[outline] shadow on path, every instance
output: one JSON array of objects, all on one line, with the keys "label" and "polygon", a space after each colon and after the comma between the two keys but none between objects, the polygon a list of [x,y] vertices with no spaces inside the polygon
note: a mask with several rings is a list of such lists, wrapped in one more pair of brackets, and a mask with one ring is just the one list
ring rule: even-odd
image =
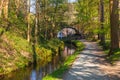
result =
[{"label": "shadow on path", "polygon": [[[85,48],[78,57],[75,61],[72,66],[66,74],[64,75],[63,80],[112,80],[114,79],[110,79],[108,75],[101,69],[101,66],[107,66],[108,64],[105,59],[105,55],[101,53],[103,53],[103,52],[101,48],[94,42],[90,42],[84,41],[82,42],[84,43],[86,47]],[[119,79],[115,79],[113,80],[117,80]]]}]

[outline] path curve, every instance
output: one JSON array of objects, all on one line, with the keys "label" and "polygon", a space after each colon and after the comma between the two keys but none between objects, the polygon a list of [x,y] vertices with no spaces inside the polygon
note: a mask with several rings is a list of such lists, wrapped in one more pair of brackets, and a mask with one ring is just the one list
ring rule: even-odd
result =
[{"label": "path curve", "polygon": [[[98,46],[96,42],[88,42],[84,40],[81,41],[86,45],[84,46],[86,46],[84,50],[82,51],[80,55],[78,55],[77,59],[76,59],[71,67],[68,71],[69,72],[66,72],[63,78],[63,80],[113,80],[111,79],[110,78],[101,67],[102,66],[107,66],[108,64],[106,62],[104,57],[106,56],[103,54],[101,53],[103,53],[102,49]],[[115,80],[117,80],[116,78]]]}]

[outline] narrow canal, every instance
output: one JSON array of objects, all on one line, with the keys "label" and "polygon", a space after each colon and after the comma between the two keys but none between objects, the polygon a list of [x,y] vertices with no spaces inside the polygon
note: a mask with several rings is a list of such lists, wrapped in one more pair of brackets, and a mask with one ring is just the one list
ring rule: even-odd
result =
[{"label": "narrow canal", "polygon": [[22,69],[20,69],[16,71],[12,72],[9,74],[5,76],[3,77],[5,78],[0,79],[1,80],[42,80],[42,78],[48,74],[52,73],[54,71],[60,67],[61,64],[62,66],[62,62],[63,63],[65,58],[70,55],[74,53],[75,51],[75,46],[72,44],[65,44],[67,45],[63,48],[65,49],[63,50],[61,55],[57,54],[59,55],[54,55],[52,58],[51,62],[47,63],[49,62],[43,62],[45,61],[38,62],[40,63],[36,65],[38,66],[32,65],[29,67]]}]

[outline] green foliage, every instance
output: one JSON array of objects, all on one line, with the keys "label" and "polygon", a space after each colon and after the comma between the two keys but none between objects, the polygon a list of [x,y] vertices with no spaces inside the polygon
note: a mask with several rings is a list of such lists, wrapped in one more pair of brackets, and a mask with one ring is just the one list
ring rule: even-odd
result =
[{"label": "green foliage", "polygon": [[106,44],[101,44],[101,42],[99,41],[97,42],[101,45],[99,46],[103,46],[102,47],[105,51],[105,52],[107,55],[110,48],[110,40],[107,40],[106,38],[105,43]]},{"label": "green foliage", "polygon": [[[105,34],[110,34],[110,27],[109,24],[110,26],[109,18],[110,20],[109,15],[109,0],[104,0],[104,10],[107,12],[104,12],[104,22],[105,23],[100,23],[100,11],[99,11],[100,9],[98,8],[100,4],[100,1],[98,0],[77,0],[75,8],[77,12],[76,14],[76,18],[78,25],[79,23],[79,28],[82,33],[83,31],[83,34],[86,34],[88,38],[95,38],[94,36],[98,35],[99,34],[103,34],[107,35]],[[101,24],[105,25],[104,26],[104,29],[101,30],[100,28]]]},{"label": "green foliage", "polygon": [[5,29],[4,28],[0,27],[0,35]]},{"label": "green foliage", "polygon": [[[39,65],[39,62],[43,64],[40,65],[44,65],[52,60],[52,56],[55,55],[59,54],[58,53],[58,51],[59,47],[62,51],[64,47],[64,43],[58,39],[52,39],[48,41],[46,41],[44,42],[39,45],[36,46],[36,52],[37,56],[36,54],[38,63]],[[43,62],[45,63],[42,63]]]},{"label": "green foliage", "polygon": [[27,58],[19,54],[19,58],[18,56],[16,61],[15,64],[18,68],[23,68],[28,65],[28,62],[32,62],[32,60],[30,60]]},{"label": "green foliage", "polygon": [[58,52],[58,49],[60,46],[61,50],[64,48],[64,42],[63,42],[58,39],[53,39],[49,41],[48,42],[48,47],[54,52]]},{"label": "green foliage", "polygon": [[[113,51],[113,55],[112,55],[106,58],[112,63],[115,63],[113,62],[120,60],[120,49],[117,49]],[[107,56],[110,51],[110,40],[106,40],[104,46],[103,44],[104,48],[105,54],[107,54]]]},{"label": "green foliage", "polygon": [[29,62],[32,62],[32,49],[31,45],[26,41],[28,40],[26,40],[22,37],[17,36],[17,33],[16,35],[12,33],[11,34],[8,30],[8,32],[3,32],[5,33],[1,36],[0,45],[0,49],[2,49],[2,51],[0,51],[0,59],[1,57],[0,62],[0,74],[6,74],[12,71],[17,69],[22,68],[28,65]]},{"label": "green foliage", "polygon": [[25,38],[25,34],[26,34],[25,32],[27,29],[24,16],[23,17],[22,11],[18,12],[17,12],[18,10],[16,8],[15,1],[13,0],[9,2],[8,13],[8,18],[7,20],[2,17],[4,16],[0,17],[0,24],[1,22],[0,29],[0,35],[2,31],[3,33],[3,35],[1,35],[0,42],[0,49],[2,49],[2,51],[0,51],[0,59],[1,57],[0,64],[0,74],[5,74],[10,72],[19,68],[22,68],[26,66],[30,62],[32,62],[32,48],[30,44],[29,44]]},{"label": "green foliage", "polygon": [[82,43],[78,40],[74,40],[71,42],[75,43],[76,47],[77,45],[77,50],[80,51],[84,48],[84,44]]},{"label": "green foliage", "polygon": [[77,48],[77,51],[72,55],[67,57],[65,60],[64,64],[58,69],[51,74],[50,74],[43,78],[43,80],[57,80],[61,79],[63,75],[65,72],[66,71],[68,70],[70,66],[76,58],[76,57],[84,47],[83,43],[82,43],[79,41],[72,41],[76,44]]},{"label": "green foliage", "polygon": [[52,51],[43,47],[36,47],[37,59],[39,61],[44,61],[45,59],[45,62],[50,62],[52,58]]},{"label": "green foliage", "polygon": [[[20,10],[19,8],[24,6],[22,4],[18,9],[16,3],[14,0],[13,1],[9,1],[9,6],[8,11],[9,9],[8,13],[8,17],[7,21],[9,28],[9,29],[13,34],[13,31],[16,35],[17,34],[22,37],[26,37],[25,36],[26,33],[25,33],[27,30],[27,23],[26,25],[27,22],[25,18],[26,18],[26,14],[23,13],[26,11],[20,11],[23,9]],[[21,2],[20,1],[20,3],[21,3]]]},{"label": "green foliage", "polygon": [[19,53],[21,50],[32,53],[31,46],[28,42],[28,41],[20,37],[9,32],[6,32],[6,34],[12,45]]},{"label": "green foliage", "polygon": [[40,46],[45,48],[48,49],[52,50],[53,53],[57,53],[58,51],[59,46],[62,51],[64,48],[64,42],[56,38],[57,39],[53,39],[46,41],[45,41],[42,43],[40,43]]},{"label": "green foliage", "polygon": [[15,33],[19,35],[20,37],[20,34],[23,38],[23,34],[25,37],[25,33],[27,30],[27,26],[23,18],[24,17],[18,17],[14,14],[11,13],[11,14],[8,20],[9,21],[10,31]]},{"label": "green foliage", "polygon": [[[68,20],[67,18],[66,20],[65,11],[66,13],[68,8],[67,5],[64,0],[45,0],[47,1],[41,0],[40,2],[42,6],[40,10],[41,14],[40,13],[41,17],[39,21],[40,25],[39,23],[41,30],[40,35],[44,36],[44,38],[50,39],[54,37],[52,36],[53,34],[55,38],[55,36],[60,29],[61,25],[61,23]],[[48,36],[45,36],[46,35]]]},{"label": "green foliage", "polygon": [[83,32],[85,33],[83,34],[88,34],[92,32],[90,31],[94,32],[95,28],[96,30],[99,25],[98,24],[98,19],[97,21],[98,17],[98,5],[94,5],[97,4],[98,4],[99,1],[95,0],[94,1],[92,0],[84,1],[86,0],[78,0],[76,4],[75,8],[77,12],[76,16],[78,24],[80,25],[80,28],[79,29]]},{"label": "green foliage", "polygon": [[112,54],[109,58],[108,56],[108,60],[110,60],[113,64],[115,61],[119,61],[120,59],[120,49],[117,49],[113,51],[113,56]]}]

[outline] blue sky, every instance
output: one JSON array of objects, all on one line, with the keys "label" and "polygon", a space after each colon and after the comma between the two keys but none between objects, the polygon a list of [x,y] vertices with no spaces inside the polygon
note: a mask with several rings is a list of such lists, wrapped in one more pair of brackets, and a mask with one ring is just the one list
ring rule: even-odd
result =
[{"label": "blue sky", "polygon": [[77,0],[68,0],[71,2],[75,2]]}]

